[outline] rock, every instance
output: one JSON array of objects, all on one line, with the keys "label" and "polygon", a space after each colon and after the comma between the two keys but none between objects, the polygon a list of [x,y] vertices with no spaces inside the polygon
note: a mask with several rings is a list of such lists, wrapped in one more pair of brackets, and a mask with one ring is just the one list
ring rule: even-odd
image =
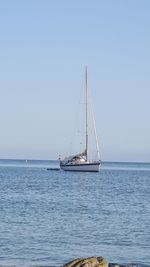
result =
[{"label": "rock", "polygon": [[106,259],[100,256],[101,257],[95,257],[83,258],[79,258],[72,261],[64,265],[63,267],[108,267],[108,263]]},{"label": "rock", "polygon": [[116,263],[109,263],[109,267],[136,267],[136,266],[131,264],[130,266],[129,264],[125,265]]}]

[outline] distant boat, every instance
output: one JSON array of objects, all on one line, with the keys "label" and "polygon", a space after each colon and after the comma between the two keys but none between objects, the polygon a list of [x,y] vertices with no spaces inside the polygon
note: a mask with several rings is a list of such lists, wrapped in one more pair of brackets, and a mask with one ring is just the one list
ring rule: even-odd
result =
[{"label": "distant boat", "polygon": [[[88,96],[88,84],[87,73],[87,69],[86,67],[85,76],[85,104],[86,102],[85,109],[85,147],[84,151],[78,154],[74,155],[68,157],[63,160],[60,160],[60,168],[64,170],[65,171],[74,171],[93,172],[98,172],[100,169],[100,164],[101,164],[99,151],[97,134],[96,133],[95,123],[93,123],[94,125],[95,140],[96,144],[97,154],[97,159],[95,160],[89,160],[89,153],[88,134],[88,105],[89,101]],[[93,116],[93,120],[94,122],[94,118]]]}]

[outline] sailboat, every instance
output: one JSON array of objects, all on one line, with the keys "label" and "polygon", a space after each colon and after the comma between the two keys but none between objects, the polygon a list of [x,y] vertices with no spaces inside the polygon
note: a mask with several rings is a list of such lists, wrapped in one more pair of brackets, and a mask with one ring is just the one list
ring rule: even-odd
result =
[{"label": "sailboat", "polygon": [[95,137],[96,146],[97,154],[97,159],[95,160],[90,160],[89,153],[89,144],[88,135],[89,137],[88,128],[88,115],[89,101],[88,96],[89,98],[88,89],[88,82],[87,73],[87,69],[86,67],[85,74],[85,118],[85,147],[84,151],[78,154],[72,155],[63,159],[64,160],[60,160],[60,168],[64,170],[65,171],[74,171],[93,172],[99,172],[100,168],[100,164],[101,164],[99,151],[98,140],[97,136],[96,131],[95,123],[93,113],[92,114],[93,118],[93,122]]}]

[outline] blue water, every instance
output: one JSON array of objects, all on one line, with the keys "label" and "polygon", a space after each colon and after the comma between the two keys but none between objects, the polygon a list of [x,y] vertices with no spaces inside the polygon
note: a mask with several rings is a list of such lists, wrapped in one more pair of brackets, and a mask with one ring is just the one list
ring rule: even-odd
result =
[{"label": "blue water", "polygon": [[52,161],[44,161],[0,160],[0,266],[59,266],[74,258],[90,256],[94,255],[99,256],[101,255],[107,258],[109,262],[116,262],[122,264],[131,264],[137,266],[150,266],[150,164],[136,163],[117,163],[109,162],[103,163],[100,173],[81,173],[58,171],[47,171],[46,167],[55,167],[59,163]]}]

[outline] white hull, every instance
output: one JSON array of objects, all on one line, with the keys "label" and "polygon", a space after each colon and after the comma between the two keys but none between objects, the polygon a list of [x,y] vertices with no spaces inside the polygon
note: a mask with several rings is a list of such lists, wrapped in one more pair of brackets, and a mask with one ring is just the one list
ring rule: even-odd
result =
[{"label": "white hull", "polygon": [[84,164],[86,163],[82,164],[83,163],[77,164],[60,164],[60,168],[64,170],[65,171],[76,171],[91,172],[99,172],[100,168],[100,163],[98,162],[94,162],[96,163],[88,163]]}]

